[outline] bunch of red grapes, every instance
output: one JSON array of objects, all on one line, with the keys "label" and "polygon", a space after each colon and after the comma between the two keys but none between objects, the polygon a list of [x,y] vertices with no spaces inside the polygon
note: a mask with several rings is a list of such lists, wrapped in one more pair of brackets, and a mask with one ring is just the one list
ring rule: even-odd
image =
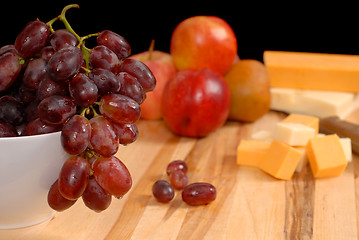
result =
[{"label": "bunch of red grapes", "polygon": [[[126,145],[135,141],[138,136],[138,130],[135,124],[141,113],[140,104],[145,100],[146,92],[154,90],[156,83],[155,77],[146,65],[139,61],[128,58],[131,52],[131,47],[125,38],[109,30],[81,37],[72,29],[65,16],[67,10],[79,6],[75,4],[66,6],[60,15],[47,23],[37,20],[29,22],[16,38],[14,45],[7,45],[0,48],[0,137],[27,136],[61,131],[61,142],[64,150],[72,156],[64,163],[57,180],[51,187],[48,194],[48,203],[55,210],[62,211],[70,207],[81,197],[87,207],[97,212],[103,211],[110,205],[112,196],[120,198],[130,190],[132,183],[131,176],[125,165],[115,156],[120,144]],[[97,45],[90,50],[84,43],[89,37],[97,37]],[[66,29],[53,30],[52,24],[57,21],[62,21]]]}]

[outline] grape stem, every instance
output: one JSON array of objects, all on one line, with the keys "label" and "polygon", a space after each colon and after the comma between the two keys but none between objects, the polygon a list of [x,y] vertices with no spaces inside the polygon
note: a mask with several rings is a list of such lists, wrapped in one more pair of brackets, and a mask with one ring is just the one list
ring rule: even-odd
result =
[{"label": "grape stem", "polygon": [[80,110],[80,115],[84,117],[85,117],[86,113],[88,115],[90,113],[90,109],[88,107],[86,108],[87,107],[82,107],[81,112]]},{"label": "grape stem", "polygon": [[80,37],[72,28],[68,21],[67,20],[65,15],[67,11],[68,10],[72,8],[79,8],[79,5],[77,4],[71,4],[66,6],[65,6],[62,11],[60,15],[59,14],[59,19],[65,26],[66,30],[67,30],[74,34],[78,40],[79,42],[81,38]]},{"label": "grape stem", "polygon": [[99,115],[93,106],[91,104],[90,109],[92,110],[94,117],[99,116]]},{"label": "grape stem", "polygon": [[92,50],[86,47],[85,44],[85,40],[89,39],[91,37],[95,37],[100,35],[100,32],[95,33],[86,35],[86,36],[81,37],[75,32],[66,18],[66,13],[69,9],[74,8],[79,8],[79,4],[71,4],[64,7],[60,15],[54,18],[46,23],[47,25],[50,29],[51,33],[54,33],[55,31],[52,26],[55,21],[60,20],[64,24],[66,29],[70,32],[75,35],[75,36],[79,42],[78,46],[77,47],[81,49],[86,64],[86,68],[87,68],[86,72],[88,75],[89,63],[89,55],[91,54]]}]

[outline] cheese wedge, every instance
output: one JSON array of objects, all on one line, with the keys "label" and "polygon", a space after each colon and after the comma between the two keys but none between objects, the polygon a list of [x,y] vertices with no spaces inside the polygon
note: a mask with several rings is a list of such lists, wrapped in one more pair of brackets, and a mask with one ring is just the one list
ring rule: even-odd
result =
[{"label": "cheese wedge", "polygon": [[296,114],[295,113],[288,115],[288,116],[280,122],[285,123],[297,123],[305,125],[314,129],[315,129],[315,133],[318,134],[319,128],[319,118],[317,117],[306,115],[300,114]]},{"label": "cheese wedge", "polygon": [[246,166],[259,167],[261,161],[265,158],[267,153],[270,146],[270,142],[265,141],[253,140],[241,140],[240,144],[238,145],[237,152],[237,164]]},{"label": "cheese wedge", "polygon": [[332,54],[320,53],[291,52],[273,51],[265,51],[263,58],[266,67],[270,77],[271,87],[321,90],[340,91],[351,92],[359,92],[359,56],[355,55]]},{"label": "cheese wedge", "polygon": [[348,161],[347,161],[341,144],[339,138],[336,134],[319,137],[315,137],[310,139],[306,147],[307,154],[313,175],[315,178],[319,178],[340,176],[346,168]]},{"label": "cheese wedge", "polygon": [[271,144],[265,159],[260,163],[260,169],[271,175],[276,178],[280,179],[287,180],[291,179],[293,174],[295,171],[298,164],[303,156],[303,152],[281,142],[275,140]]},{"label": "cheese wedge", "polygon": [[274,88],[270,88],[271,96],[271,109],[273,110],[282,111],[290,113],[295,113],[314,116],[322,118],[330,116],[337,116],[342,118],[349,114],[353,109],[354,101],[357,94],[350,93],[327,91],[303,90],[296,89]]}]

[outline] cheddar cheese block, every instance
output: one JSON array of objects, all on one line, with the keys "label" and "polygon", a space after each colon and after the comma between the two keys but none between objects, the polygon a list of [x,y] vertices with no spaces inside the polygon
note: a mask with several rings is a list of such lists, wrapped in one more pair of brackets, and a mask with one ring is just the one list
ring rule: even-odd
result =
[{"label": "cheddar cheese block", "polygon": [[280,122],[285,123],[299,123],[315,129],[315,133],[318,134],[319,128],[319,118],[317,117],[312,116],[308,115],[298,114],[293,113],[289,115]]},{"label": "cheddar cheese block", "polygon": [[356,94],[351,93],[328,91],[304,90],[295,89],[277,88],[270,88],[271,98],[271,103],[270,108],[273,110],[281,111],[289,113],[296,113],[301,114],[310,115],[322,118],[330,116],[337,116],[341,118],[345,117],[357,107],[356,100]]},{"label": "cheddar cheese block", "polygon": [[287,180],[291,179],[293,174],[295,171],[298,164],[302,158],[304,153],[303,152],[292,147],[284,143],[274,140],[271,144],[265,159],[260,163],[260,169],[271,175],[276,178],[280,179]]},{"label": "cheddar cheese block", "polygon": [[355,55],[332,54],[320,53],[291,52],[275,51],[265,51],[263,58],[266,67],[270,77],[271,87],[290,88],[305,89],[338,91],[351,92],[359,92],[359,56]]},{"label": "cheddar cheese block", "polygon": [[338,176],[342,174],[346,167],[348,162],[346,159],[344,151],[340,142],[339,138],[336,134],[319,137],[315,137],[310,139],[306,147],[307,154],[313,175],[316,178],[333,177]]},{"label": "cheddar cheese block", "polygon": [[265,158],[267,153],[270,146],[270,142],[255,140],[241,140],[240,144],[238,145],[237,152],[237,164],[240,165],[259,167],[261,161]]}]

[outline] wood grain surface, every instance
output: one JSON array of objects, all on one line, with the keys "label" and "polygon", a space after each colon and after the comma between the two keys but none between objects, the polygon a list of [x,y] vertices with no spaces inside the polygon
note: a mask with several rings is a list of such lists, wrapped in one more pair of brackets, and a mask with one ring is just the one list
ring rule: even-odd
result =
[{"label": "wood grain surface", "polygon": [[[139,121],[140,137],[136,142],[120,149],[117,156],[123,160],[131,172],[134,184],[130,192],[121,200],[113,199],[111,206],[105,211],[99,214],[87,209],[81,200],[67,211],[55,214],[51,220],[32,227],[12,230],[0,230],[0,239],[33,240],[53,240],[84,239],[89,240],[132,239],[136,240],[165,239],[197,240],[204,239],[254,239],[302,239],[345,240],[358,239],[359,193],[359,157],[354,155],[353,160],[340,177],[321,179],[313,179],[309,165],[300,173],[294,175],[293,179],[289,181],[277,180],[255,168],[236,165],[236,149],[241,139],[247,138],[255,131],[273,129],[276,123],[286,115],[281,113],[270,112],[253,124],[246,124],[228,121],[223,127],[207,137],[198,139],[194,138],[179,137],[170,132],[162,121]],[[167,204],[158,203],[151,194],[152,184],[159,179],[167,179],[165,172],[168,162],[179,159],[185,160],[189,168],[189,183],[201,181],[212,183],[217,188],[217,199],[209,205],[195,207],[186,205],[181,199],[181,192],[177,190],[174,200]],[[359,123],[359,112],[354,112],[347,120]]]}]

